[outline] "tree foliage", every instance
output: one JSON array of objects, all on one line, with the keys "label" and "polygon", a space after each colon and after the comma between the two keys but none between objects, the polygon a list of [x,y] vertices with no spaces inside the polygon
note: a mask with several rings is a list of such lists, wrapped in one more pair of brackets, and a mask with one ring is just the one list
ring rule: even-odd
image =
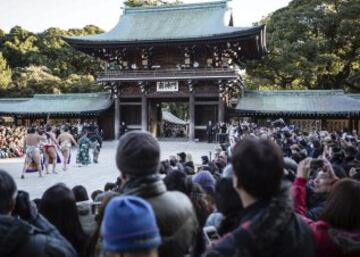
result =
[{"label": "tree foliage", "polygon": [[6,90],[8,85],[11,81],[11,76],[12,74],[10,68],[8,67],[6,59],[3,56],[1,52],[0,53],[0,90]]},{"label": "tree foliage", "polygon": [[90,25],[80,29],[75,29],[63,30],[56,28],[50,28],[43,32],[36,34],[25,30],[19,26],[15,26],[7,34],[0,30],[0,66],[0,96],[15,97],[30,96],[36,93],[85,92],[99,91],[101,89],[95,83],[94,77],[97,71],[102,70],[103,65],[101,61],[74,49],[67,44],[62,38],[64,36],[76,36],[94,34],[104,32],[96,26]]},{"label": "tree foliage", "polygon": [[260,61],[247,63],[247,72],[246,83],[253,88],[269,88],[292,89],[304,88],[313,89],[334,89],[343,88],[353,90],[360,90],[359,84],[350,79],[360,73],[360,1],[350,0],[294,0],[286,7],[278,10],[260,22],[267,24],[267,35],[269,54]]}]

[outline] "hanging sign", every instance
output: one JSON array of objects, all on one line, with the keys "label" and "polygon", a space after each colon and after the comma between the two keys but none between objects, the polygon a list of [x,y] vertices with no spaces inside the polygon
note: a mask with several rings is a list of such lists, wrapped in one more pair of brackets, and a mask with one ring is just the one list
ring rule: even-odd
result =
[{"label": "hanging sign", "polygon": [[178,92],[179,90],[179,85],[178,81],[159,81],[161,82],[157,82],[157,92]]}]

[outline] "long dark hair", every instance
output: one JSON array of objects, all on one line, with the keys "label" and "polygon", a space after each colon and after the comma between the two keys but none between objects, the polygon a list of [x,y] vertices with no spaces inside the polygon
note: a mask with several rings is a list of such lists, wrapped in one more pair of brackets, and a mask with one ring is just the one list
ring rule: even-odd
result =
[{"label": "long dark hair", "polygon": [[352,179],[342,179],[337,183],[332,191],[329,196],[327,200],[326,206],[322,214],[321,219],[329,223],[331,227],[338,229],[347,230],[360,230],[360,210],[359,206],[360,200],[360,182]]},{"label": "long dark hair", "polygon": [[195,212],[199,225],[196,241],[192,250],[192,256],[201,256],[204,251],[205,251],[206,247],[205,243],[203,239],[203,232],[202,230],[207,218],[210,214],[212,212],[211,207],[207,199],[206,194],[199,184],[193,183],[191,177],[187,177],[183,172],[179,171],[173,171],[165,177],[164,181],[168,190],[171,191],[179,191],[187,195],[190,199],[194,207]]},{"label": "long dark hair", "polygon": [[194,207],[199,224],[202,226],[205,224],[207,218],[212,211],[211,207],[206,196],[205,191],[201,187],[201,186],[197,184],[192,182],[191,177],[187,177],[183,172],[177,171],[172,171],[169,175],[165,177],[164,181],[168,190],[171,191],[179,191],[187,195],[190,199]]},{"label": "long dark hair", "polygon": [[39,211],[44,217],[48,219],[73,246],[76,250],[80,256],[84,256],[83,253],[84,249],[87,239],[87,237],[82,228],[79,220],[74,193],[67,187],[63,184],[56,184],[45,191],[42,198]]},{"label": "long dark hair", "polygon": [[242,215],[243,206],[240,198],[238,194],[233,187],[233,182],[231,177],[225,177],[216,182],[216,191],[215,196],[216,204],[218,211],[224,215],[224,219],[220,224],[218,231],[221,236],[222,236],[232,231],[238,227],[240,223],[241,213]]},{"label": "long dark hair", "polygon": [[0,170],[0,214],[7,214],[11,211],[11,207],[15,204],[15,199],[14,197],[17,190],[15,181],[14,180],[6,171],[2,170]]}]

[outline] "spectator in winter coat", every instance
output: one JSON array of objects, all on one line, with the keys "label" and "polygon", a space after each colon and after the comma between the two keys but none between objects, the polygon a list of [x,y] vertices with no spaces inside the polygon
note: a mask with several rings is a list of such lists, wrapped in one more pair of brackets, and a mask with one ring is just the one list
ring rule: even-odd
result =
[{"label": "spectator in winter coat", "polygon": [[[314,221],[304,216],[304,220],[309,224],[313,232],[316,246],[316,257],[355,257],[360,256],[360,210],[359,206],[360,198],[360,182],[352,179],[344,179],[336,183],[328,198],[323,211],[318,221]],[[307,159],[299,164],[297,176],[292,188],[292,192],[295,203],[295,211],[303,216],[306,211],[306,193],[305,186],[309,177],[311,160]],[[324,168],[324,174],[336,180],[334,172],[330,164],[326,162]]]},{"label": "spectator in winter coat", "polygon": [[[215,195],[217,210],[218,211],[209,216],[209,218],[206,225],[214,225],[217,229],[220,236],[225,236],[239,226],[241,215],[243,208],[241,201],[238,194],[233,187],[233,182],[231,177],[222,177],[216,184]],[[215,222],[211,224],[212,220],[213,218]]]},{"label": "spectator in winter coat", "polygon": [[[15,181],[9,174],[4,171],[0,170],[0,257],[76,257],[77,255],[74,249],[58,231],[58,230],[39,214],[35,206],[31,204],[28,193],[22,192],[17,192]],[[15,214],[19,217],[14,217]]]},{"label": "spectator in winter coat", "polygon": [[279,257],[286,256],[302,257],[305,256],[309,257],[314,256],[314,247],[311,231],[305,222],[293,212],[291,206],[292,204],[286,187],[282,185],[282,181],[284,165],[281,151],[275,143],[268,140],[259,140],[246,138],[234,147],[232,158],[232,164],[234,172],[233,179],[233,184],[243,204],[244,209],[241,214],[239,227],[232,232],[204,254],[207,257],[230,256],[234,257],[253,256],[275,256]]},{"label": "spectator in winter coat", "polygon": [[159,175],[160,159],[160,148],[157,140],[148,133],[134,131],[127,133],[121,137],[118,146],[116,156],[116,163],[119,170],[124,181],[123,191],[125,195],[131,195],[138,196],[146,200],[151,205],[154,210],[157,222],[159,227],[162,240],[162,244],[159,249],[159,257],[182,257],[188,254],[194,243],[197,232],[197,222],[193,207],[188,197],[182,193],[178,192],[169,192]]}]

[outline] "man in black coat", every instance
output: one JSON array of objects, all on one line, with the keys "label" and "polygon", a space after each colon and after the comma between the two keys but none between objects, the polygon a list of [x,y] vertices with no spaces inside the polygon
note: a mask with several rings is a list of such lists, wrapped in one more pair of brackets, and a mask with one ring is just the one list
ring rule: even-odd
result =
[{"label": "man in black coat", "polygon": [[162,244],[159,249],[159,257],[183,257],[187,255],[193,247],[198,229],[196,216],[191,202],[185,194],[175,191],[167,191],[166,186],[159,176],[160,158],[160,148],[158,143],[155,138],[146,132],[133,131],[127,133],[121,137],[118,146],[116,156],[116,163],[118,168],[125,183],[122,190],[125,195],[132,195],[140,197],[148,201],[153,208],[160,231],[162,240]]},{"label": "man in black coat", "polygon": [[0,257],[76,257],[77,253],[68,241],[62,237],[58,230],[39,214],[37,212],[35,205],[31,204],[28,194],[24,192],[17,192],[15,183],[12,177],[4,171],[0,170]]},{"label": "man in black coat", "polygon": [[284,165],[281,151],[276,144],[268,140],[262,141],[248,138],[241,141],[233,150],[232,162],[233,170],[233,185],[240,197],[244,207],[240,217],[240,223],[239,227],[226,236],[212,248],[207,251],[203,256],[208,257],[249,257],[253,256],[270,257],[310,257],[314,256],[314,244],[311,230],[303,220],[293,212],[289,191],[290,185],[285,185],[282,181]]},{"label": "man in black coat", "polygon": [[120,137],[123,136],[127,131],[128,133],[128,129],[126,124],[123,120],[123,122],[121,122],[120,129],[119,133],[120,131]]},{"label": "man in black coat", "polygon": [[214,129],[212,123],[212,121],[209,121],[206,127],[206,128],[208,143],[212,143],[213,141]]}]

